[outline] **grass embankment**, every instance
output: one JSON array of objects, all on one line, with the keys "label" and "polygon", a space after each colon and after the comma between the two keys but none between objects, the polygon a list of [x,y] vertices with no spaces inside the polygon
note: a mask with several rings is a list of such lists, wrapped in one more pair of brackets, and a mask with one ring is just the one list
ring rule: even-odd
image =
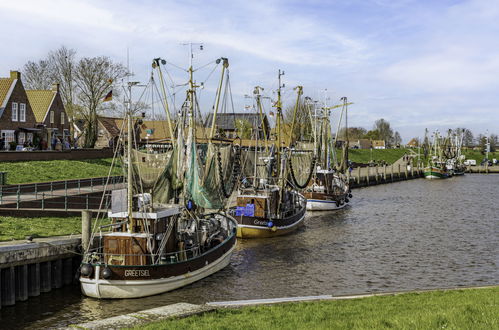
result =
[{"label": "grass embankment", "polygon": [[[0,217],[0,241],[6,241],[24,239],[28,236],[36,238],[56,236],[81,234],[81,216],[76,216],[74,217],[39,217],[35,218],[15,217]],[[99,224],[102,225],[110,223],[108,217],[103,219],[99,220]]]},{"label": "grass embankment", "polygon": [[157,322],[135,329],[291,329],[377,329],[386,328],[409,329],[498,329],[499,325],[499,287],[487,289],[473,289],[402,294],[393,296],[382,296],[347,300],[281,304],[268,306],[248,307],[237,309],[219,309],[213,312],[181,319],[174,319]]},{"label": "grass embankment", "polygon": [[71,217],[63,218],[49,217],[29,218],[7,217],[0,217],[0,241],[4,241],[22,239],[30,235],[34,237],[45,237],[77,234],[81,234],[81,217]]},{"label": "grass embankment", "polygon": [[[63,160],[41,161],[9,162],[0,162],[0,171],[7,172],[7,184],[16,184],[41,182],[61,180],[78,179],[107,176],[113,159],[92,159],[88,160]],[[113,170],[112,175],[119,175],[123,173],[118,163]]]},{"label": "grass embankment", "polygon": [[[368,164],[372,160],[376,162],[384,161],[389,164],[392,164],[402,157],[407,153],[408,155],[410,150],[403,148],[399,149],[373,149],[372,151],[369,149],[349,149],[349,158],[352,162],[359,163]],[[337,154],[341,156],[341,150],[337,150]]]},{"label": "grass embankment", "polygon": [[[485,154],[483,154],[479,151],[473,150],[464,149],[466,150],[463,150],[463,153],[466,157],[466,159],[472,159],[476,160],[478,166],[479,165],[480,165],[482,161],[485,157]],[[499,152],[495,151],[497,152],[489,153],[489,160],[495,159],[499,159]]]}]

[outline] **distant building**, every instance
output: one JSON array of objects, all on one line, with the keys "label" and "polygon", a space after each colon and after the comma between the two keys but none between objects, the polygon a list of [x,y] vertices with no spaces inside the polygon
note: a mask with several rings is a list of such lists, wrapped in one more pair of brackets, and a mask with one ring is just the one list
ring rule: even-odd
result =
[{"label": "distant building", "polygon": [[[249,123],[253,132],[258,129],[258,138],[263,139],[265,135],[269,138],[270,127],[268,119],[266,115],[263,115],[263,122],[259,114],[253,113],[218,113],[216,117],[216,128],[218,133],[223,135],[227,138],[234,138],[238,137],[238,122],[245,123]],[[205,123],[205,127],[208,128],[212,126],[213,118],[213,113],[209,113],[207,117]]]},{"label": "distant building", "polygon": [[35,117],[37,125],[41,130],[40,137],[48,141],[49,147],[51,139],[55,136],[64,140],[70,137],[70,125],[59,90],[59,84],[53,84],[52,89],[48,90],[26,90],[27,95]]},{"label": "distant building", "polygon": [[369,149],[372,147],[372,143],[371,140],[367,139],[359,139],[355,140],[350,140],[349,143],[349,148],[356,149]]},{"label": "distant building", "polygon": [[[121,118],[99,116],[97,119],[98,126],[97,131],[97,139],[94,148],[101,148],[112,147],[116,145],[118,141],[120,134],[120,130],[122,122]],[[85,140],[85,129],[88,122],[84,119],[78,119],[73,122],[74,134],[74,138],[77,142],[78,147],[82,148]]]},{"label": "distant building", "polygon": [[383,140],[372,140],[372,148],[375,149],[386,149],[385,141]]},{"label": "distant building", "polygon": [[27,95],[21,80],[21,73],[17,71],[10,71],[10,78],[0,78],[0,142],[0,150],[16,149],[16,145],[22,145],[26,142],[35,143],[36,133],[40,131],[36,126],[36,120]]},{"label": "distant building", "polygon": [[406,146],[412,148],[418,147],[419,146],[419,142],[417,138],[414,138],[412,139],[408,142]]}]

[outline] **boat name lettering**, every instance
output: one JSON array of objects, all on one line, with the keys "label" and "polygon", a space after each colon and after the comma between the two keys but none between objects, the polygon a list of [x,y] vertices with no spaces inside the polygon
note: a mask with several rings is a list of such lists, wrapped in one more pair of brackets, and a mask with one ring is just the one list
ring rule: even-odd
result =
[{"label": "boat name lettering", "polygon": [[125,274],[124,272],[125,277],[141,277],[150,276],[149,271],[150,270],[125,270]]},{"label": "boat name lettering", "polygon": [[267,226],[267,221],[254,220],[254,224],[257,225],[262,225]]}]

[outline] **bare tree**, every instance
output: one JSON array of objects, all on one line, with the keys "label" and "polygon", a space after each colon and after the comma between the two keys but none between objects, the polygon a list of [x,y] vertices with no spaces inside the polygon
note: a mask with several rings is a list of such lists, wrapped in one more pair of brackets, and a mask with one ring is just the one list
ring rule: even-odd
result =
[{"label": "bare tree", "polygon": [[127,70],[122,64],[114,63],[110,58],[103,56],[90,58],[82,58],[78,63],[75,69],[74,75],[78,93],[78,99],[82,106],[83,110],[81,114],[86,121],[84,146],[88,148],[93,148],[97,139],[98,127],[97,117],[99,107],[103,98],[111,90],[114,81],[125,76]]},{"label": "bare tree", "polygon": [[71,121],[73,121],[75,117],[75,88],[76,90],[75,81],[76,51],[73,49],[69,49],[62,45],[59,49],[49,52],[48,58],[51,68],[51,77],[55,83],[58,83],[62,99],[67,113]]},{"label": "bare tree", "polygon": [[41,90],[45,89],[49,89],[53,82],[51,73],[52,69],[50,63],[47,59],[42,59],[37,62],[29,61],[24,65],[22,72],[23,84],[26,89],[37,89]]},{"label": "bare tree", "polygon": [[402,142],[402,140],[399,132],[397,131],[396,131],[393,136],[393,142],[395,146],[400,146]]},{"label": "bare tree", "polygon": [[378,130],[381,139],[385,141],[385,142],[389,147],[392,143],[393,137],[393,131],[391,127],[389,122],[382,118],[377,120],[376,119],[374,126],[374,130]]}]

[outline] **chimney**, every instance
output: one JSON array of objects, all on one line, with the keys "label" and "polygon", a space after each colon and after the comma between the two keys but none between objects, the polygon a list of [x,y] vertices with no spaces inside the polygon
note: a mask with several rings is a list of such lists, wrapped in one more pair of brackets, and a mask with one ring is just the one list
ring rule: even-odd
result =
[{"label": "chimney", "polygon": [[10,71],[10,78],[12,79],[16,79],[20,80],[21,78],[21,73],[18,71]]},{"label": "chimney", "polygon": [[55,83],[53,84],[52,85],[52,91],[59,93],[59,89],[60,85],[59,83]]}]

